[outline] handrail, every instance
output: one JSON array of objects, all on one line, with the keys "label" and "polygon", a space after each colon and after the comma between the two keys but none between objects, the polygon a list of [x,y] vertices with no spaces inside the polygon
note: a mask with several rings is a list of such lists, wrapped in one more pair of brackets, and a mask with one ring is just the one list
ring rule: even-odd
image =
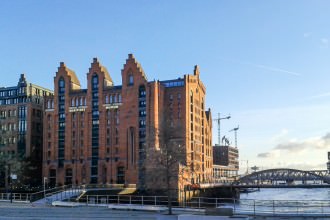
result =
[{"label": "handrail", "polygon": [[[309,216],[313,215],[322,216],[330,216],[330,200],[261,200],[245,199],[222,198],[195,197],[189,201],[178,201],[173,198],[171,206],[181,208],[205,209],[212,208],[219,208],[223,207],[232,209],[235,214],[258,215],[270,214],[275,216],[278,215],[288,215]],[[148,196],[126,195],[105,195],[86,195],[72,202],[77,202],[88,206],[117,204],[118,205],[136,205],[143,206],[147,205],[167,207],[168,203],[168,196]]]}]

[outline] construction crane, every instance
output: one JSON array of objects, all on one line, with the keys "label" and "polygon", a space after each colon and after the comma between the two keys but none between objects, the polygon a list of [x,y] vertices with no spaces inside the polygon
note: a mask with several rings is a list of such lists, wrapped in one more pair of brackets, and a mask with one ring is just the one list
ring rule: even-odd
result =
[{"label": "construction crane", "polygon": [[237,130],[239,130],[239,126],[237,126],[237,127],[230,130],[228,131],[230,132],[234,131],[235,133],[235,146],[237,149]]},{"label": "construction crane", "polygon": [[222,118],[220,117],[220,113],[218,113],[218,118],[212,120],[217,121],[218,127],[218,142],[219,146],[221,142],[220,127],[220,121],[224,119],[229,119],[232,117],[229,115],[227,116]]}]

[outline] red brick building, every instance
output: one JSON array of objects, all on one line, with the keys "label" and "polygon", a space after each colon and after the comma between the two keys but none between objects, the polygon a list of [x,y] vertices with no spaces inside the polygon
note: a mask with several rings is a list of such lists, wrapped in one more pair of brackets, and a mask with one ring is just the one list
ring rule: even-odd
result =
[{"label": "red brick building", "polygon": [[[79,80],[74,72],[61,63],[54,79],[54,96],[49,96],[45,102],[44,125],[44,136],[43,175],[48,178],[50,184],[106,184],[117,183],[136,184],[141,188],[159,188],[164,180],[159,173],[162,169],[156,159],[157,154],[168,146],[169,141],[173,140],[177,146],[183,149],[184,158],[177,161],[176,170],[173,175],[177,177],[172,180],[174,187],[179,188],[191,182],[201,182],[211,180],[212,176],[212,122],[210,110],[205,110],[205,88],[199,77],[199,68],[195,66],[194,73],[174,80],[158,81],[149,81],[141,66],[131,54],[122,68],[122,85],[115,86],[108,71],[94,58],[87,76],[87,89],[82,89]],[[164,135],[169,131],[176,135],[168,136]],[[180,172],[184,178],[178,178]]]}]

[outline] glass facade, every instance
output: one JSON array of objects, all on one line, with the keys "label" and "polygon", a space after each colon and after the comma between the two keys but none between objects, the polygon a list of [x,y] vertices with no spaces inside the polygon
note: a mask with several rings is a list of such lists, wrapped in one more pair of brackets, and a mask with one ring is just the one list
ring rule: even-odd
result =
[{"label": "glass facade", "polygon": [[98,173],[99,143],[99,101],[98,92],[99,82],[98,75],[94,74],[92,78],[92,130],[92,151],[91,172],[91,183],[95,185],[98,181]]},{"label": "glass facade", "polygon": [[138,159],[139,167],[139,181],[141,185],[145,185],[145,172],[143,168],[143,164],[145,160],[146,156],[145,154],[146,134],[146,115],[147,117],[146,108],[146,91],[145,86],[140,86],[139,89],[139,98],[138,102],[139,106],[139,161]]},{"label": "glass facade", "polygon": [[58,104],[59,114],[60,116],[58,122],[58,167],[61,168],[64,166],[64,162],[65,154],[64,155],[65,149],[65,82],[63,78],[59,78],[61,79],[58,82]]}]

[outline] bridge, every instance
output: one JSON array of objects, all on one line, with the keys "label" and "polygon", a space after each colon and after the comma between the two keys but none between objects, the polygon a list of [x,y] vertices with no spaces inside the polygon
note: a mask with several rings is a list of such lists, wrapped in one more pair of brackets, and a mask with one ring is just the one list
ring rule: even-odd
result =
[{"label": "bridge", "polygon": [[299,181],[301,186],[308,185],[315,185],[315,183],[320,183],[316,185],[325,184],[330,184],[330,176],[328,170],[322,170],[306,171],[294,169],[282,168],[280,169],[272,169],[264,170],[252,173],[242,177],[236,182],[235,181],[234,185],[284,185],[282,184],[290,185],[294,185],[295,182]]},{"label": "bridge", "polygon": [[229,183],[214,183],[200,184],[200,188],[213,188],[222,187],[245,188],[325,188],[323,187],[330,188],[330,174],[329,170],[318,170],[306,171],[294,169],[286,168],[279,168],[275,169],[269,169],[256,172],[243,176],[236,180]]}]

